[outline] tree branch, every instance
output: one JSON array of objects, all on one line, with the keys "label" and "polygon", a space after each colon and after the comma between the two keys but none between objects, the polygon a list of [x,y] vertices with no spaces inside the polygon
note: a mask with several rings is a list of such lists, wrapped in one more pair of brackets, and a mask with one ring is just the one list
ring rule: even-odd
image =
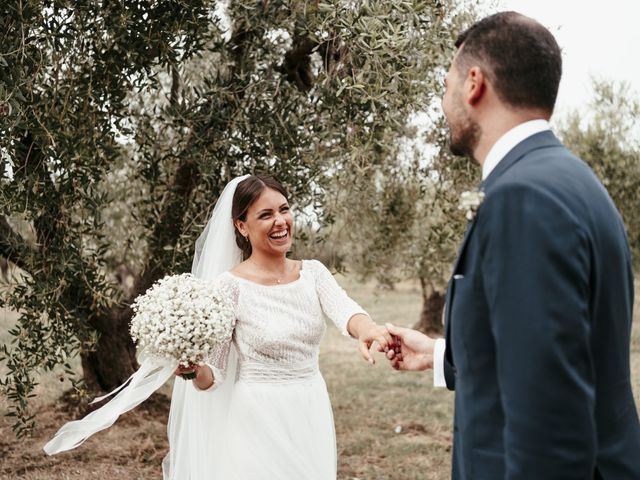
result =
[{"label": "tree branch", "polygon": [[181,79],[179,71],[175,64],[171,66],[172,82],[170,96],[170,106],[177,106],[179,93],[180,93]]},{"label": "tree branch", "polygon": [[44,153],[31,133],[27,133],[20,139],[15,156],[16,160],[15,179],[24,182],[30,189],[45,190],[37,195],[42,198],[46,197],[45,208],[39,216],[35,219],[34,224],[38,244],[43,250],[54,239],[54,235],[59,234],[54,227],[60,215],[60,197],[54,185],[48,170]]},{"label": "tree branch", "polygon": [[150,239],[149,259],[145,270],[136,283],[134,290],[134,296],[142,293],[167,272],[162,258],[176,245],[182,231],[186,209],[183,207],[189,200],[200,179],[200,173],[195,163],[190,160],[184,160],[177,169],[172,183],[165,198],[160,218],[156,224]]},{"label": "tree branch", "polygon": [[287,80],[293,84],[302,92],[308,92],[314,85],[316,79],[313,74],[311,66],[311,56],[316,49],[322,59],[326,74],[330,77],[341,75],[351,74],[351,68],[348,48],[336,37],[323,42],[319,43],[307,37],[296,36],[293,40],[293,47],[285,54],[283,62],[277,69]]},{"label": "tree branch", "polygon": [[318,44],[309,38],[297,37],[294,40],[294,46],[285,55],[283,64],[278,69],[285,77],[288,81],[292,83],[302,92],[307,92],[312,88],[315,80],[311,68],[311,55]]},{"label": "tree branch", "polygon": [[20,268],[25,271],[28,272],[30,268],[27,258],[31,255],[30,249],[22,236],[15,232],[4,216],[0,216],[0,255]]}]

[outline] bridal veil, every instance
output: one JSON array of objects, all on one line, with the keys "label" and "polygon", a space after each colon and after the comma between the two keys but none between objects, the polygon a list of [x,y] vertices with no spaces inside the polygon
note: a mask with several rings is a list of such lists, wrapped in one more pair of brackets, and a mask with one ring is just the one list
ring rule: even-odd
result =
[{"label": "bridal veil", "polygon": [[[237,356],[233,343],[230,348],[226,377],[231,380],[223,382],[212,391],[200,391],[189,381],[176,377],[174,384],[168,427],[170,450],[163,462],[163,472],[164,480],[204,480],[211,477],[216,468],[212,461],[217,455],[211,454],[224,448],[224,432],[237,366]],[[231,269],[242,261],[242,253],[235,241],[235,231],[232,219],[232,202],[237,185],[249,175],[244,175],[229,182],[221,194],[205,229],[196,242],[192,271],[193,276],[207,280],[213,280],[222,273]]]}]

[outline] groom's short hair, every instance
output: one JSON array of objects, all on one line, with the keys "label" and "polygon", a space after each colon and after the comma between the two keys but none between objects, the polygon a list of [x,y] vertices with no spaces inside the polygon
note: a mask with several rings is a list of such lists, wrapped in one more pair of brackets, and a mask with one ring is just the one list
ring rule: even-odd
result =
[{"label": "groom's short hair", "polygon": [[459,49],[456,64],[465,73],[475,64],[482,68],[501,100],[512,107],[541,109],[552,114],[555,105],[562,71],[561,51],[555,39],[549,30],[534,20],[515,12],[501,12],[482,19],[459,35],[455,44]]}]

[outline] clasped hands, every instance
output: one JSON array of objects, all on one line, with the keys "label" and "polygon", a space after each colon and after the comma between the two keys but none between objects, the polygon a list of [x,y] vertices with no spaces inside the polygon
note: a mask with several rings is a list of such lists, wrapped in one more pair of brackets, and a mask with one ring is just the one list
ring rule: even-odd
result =
[{"label": "clasped hands", "polygon": [[358,347],[364,359],[372,364],[376,362],[369,352],[373,343],[377,343],[377,350],[385,355],[394,369],[405,371],[416,371],[425,370],[433,367],[433,355],[435,340],[415,330],[409,328],[399,327],[389,324],[382,326],[375,324],[366,315],[355,315],[350,321],[348,327],[349,333],[357,339],[359,343]]}]

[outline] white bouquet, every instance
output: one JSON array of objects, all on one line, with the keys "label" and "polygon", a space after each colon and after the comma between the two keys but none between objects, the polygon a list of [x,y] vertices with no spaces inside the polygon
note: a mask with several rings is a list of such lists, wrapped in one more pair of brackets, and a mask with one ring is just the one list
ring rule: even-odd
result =
[{"label": "white bouquet", "polygon": [[[173,376],[177,363],[186,367],[196,363],[201,365],[211,356],[212,350],[230,340],[235,324],[233,293],[228,287],[216,286],[188,274],[166,276],[136,299],[132,306],[134,313],[130,328],[131,336],[145,352],[140,367],[127,381],[107,395],[94,399],[94,403],[116,394],[111,401],[90,413],[83,419],[70,422],[64,425],[44,447],[45,452],[50,455],[75,448],[95,433],[112,425],[121,414],[136,407]],[[196,376],[183,374],[184,379]]]},{"label": "white bouquet", "polygon": [[[157,282],[143,294],[137,297],[132,306],[134,313],[131,323],[130,332],[133,339],[147,354],[176,361],[182,366],[203,365],[215,347],[228,342],[231,337],[235,323],[235,317],[232,293],[227,289],[219,287],[188,274],[166,276]],[[183,378],[190,379],[195,378],[195,374],[183,374]]]}]

